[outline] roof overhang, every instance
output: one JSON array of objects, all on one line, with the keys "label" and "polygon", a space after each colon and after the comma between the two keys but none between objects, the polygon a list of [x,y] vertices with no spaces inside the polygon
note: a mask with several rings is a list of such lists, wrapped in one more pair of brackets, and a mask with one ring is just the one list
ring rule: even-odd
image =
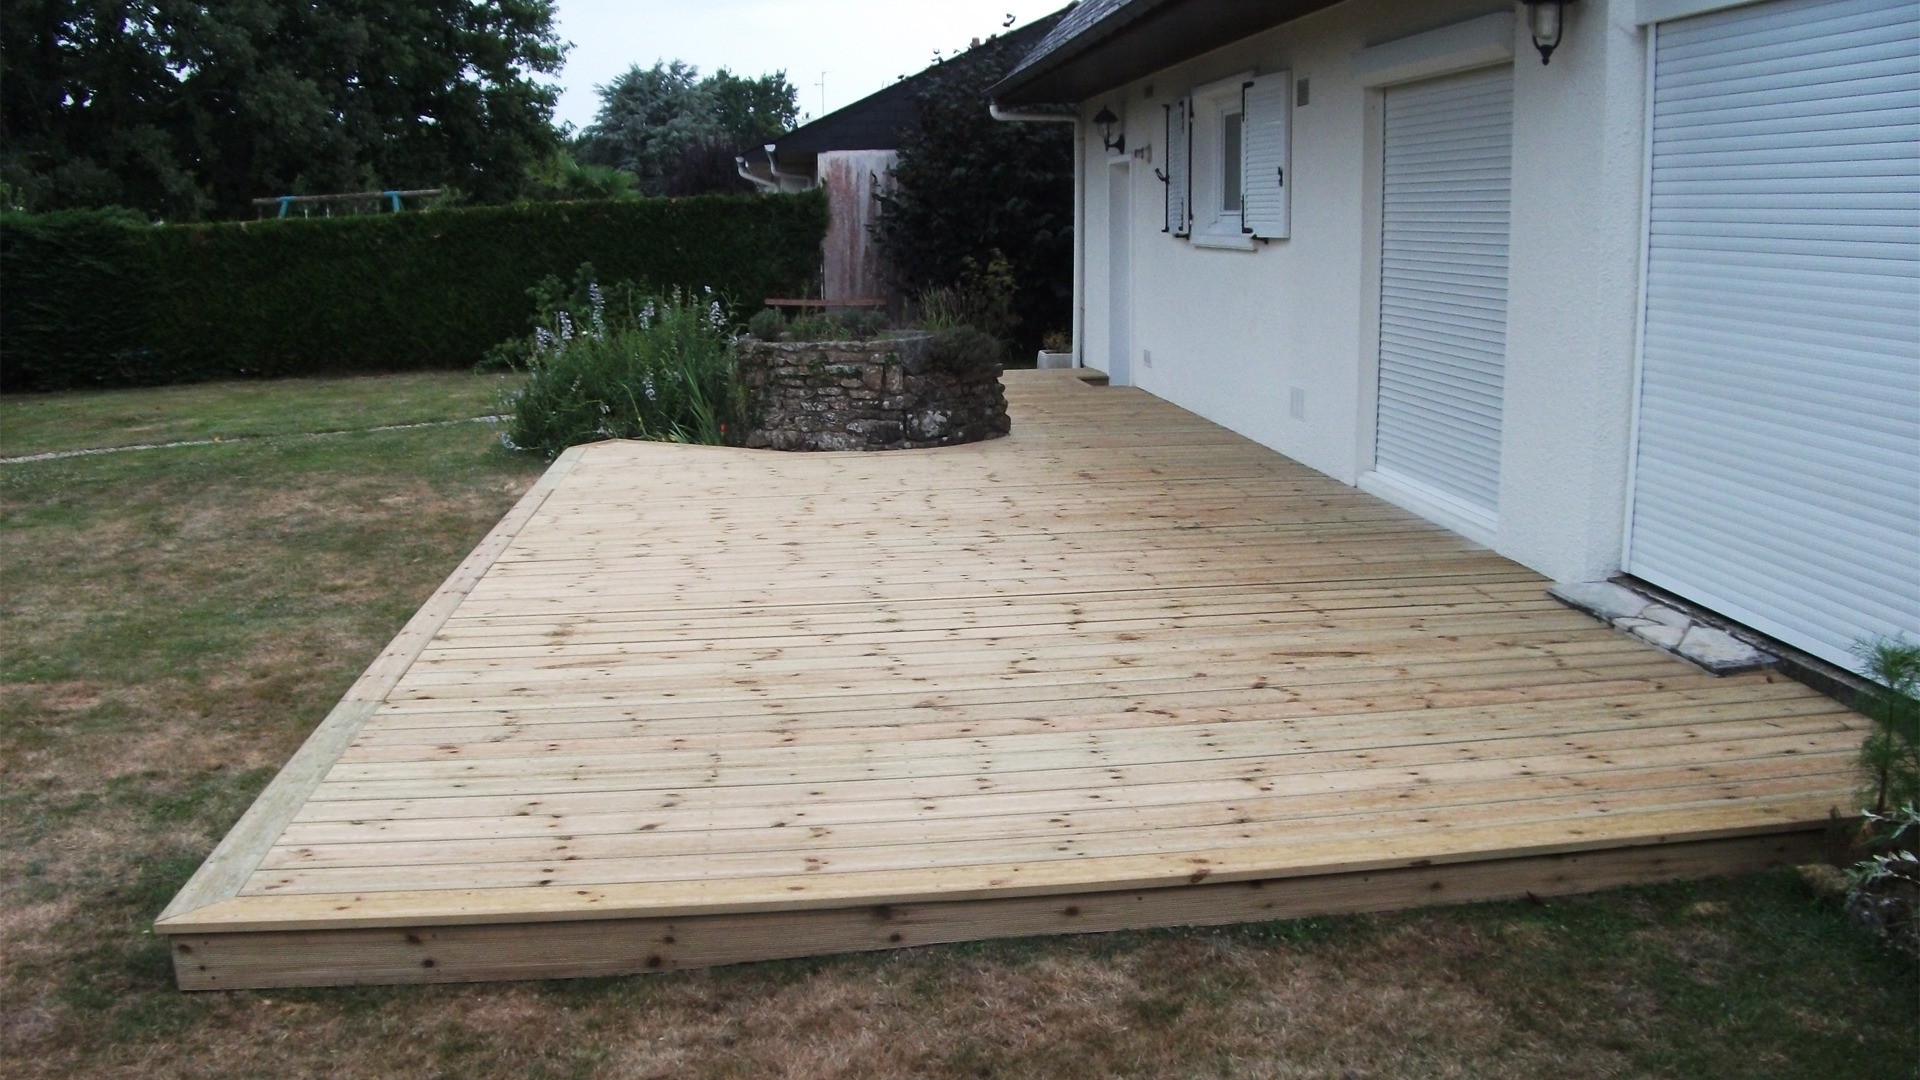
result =
[{"label": "roof overhang", "polygon": [[1343,0],[1124,0],[1074,35],[1051,45],[1043,41],[1035,55],[990,90],[994,102],[1005,107],[1076,103],[1240,39],[1330,7]]}]

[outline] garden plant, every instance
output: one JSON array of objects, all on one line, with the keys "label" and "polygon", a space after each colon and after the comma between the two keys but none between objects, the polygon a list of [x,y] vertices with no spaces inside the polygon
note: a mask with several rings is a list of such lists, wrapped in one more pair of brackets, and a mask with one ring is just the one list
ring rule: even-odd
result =
[{"label": "garden plant", "polygon": [[508,448],[536,452],[550,459],[573,444],[606,439],[636,439],[717,445],[739,430],[745,407],[744,394],[735,373],[735,336],[726,304],[708,288],[694,295],[674,288],[663,296],[650,295],[630,281],[603,290],[587,265],[579,270],[577,295],[560,301],[558,280],[549,279],[535,288],[545,315],[527,339],[496,349],[495,358],[526,372],[526,383],[508,394],[501,409],[509,418],[501,440]]},{"label": "garden plant", "polygon": [[1863,813],[1858,841],[1863,857],[1849,873],[1848,909],[1853,916],[1913,955],[1920,956],[1920,645],[1904,639],[1883,639],[1862,644],[1856,651],[1871,682],[1855,705],[1874,723],[1861,752],[1870,787],[1869,808]]}]

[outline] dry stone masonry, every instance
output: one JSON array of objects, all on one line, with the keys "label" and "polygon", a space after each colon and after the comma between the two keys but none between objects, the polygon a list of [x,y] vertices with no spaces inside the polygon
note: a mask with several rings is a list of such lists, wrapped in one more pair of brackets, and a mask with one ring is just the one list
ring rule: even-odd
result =
[{"label": "dry stone masonry", "polygon": [[742,340],[739,362],[753,420],[745,439],[746,447],[809,451],[913,449],[953,445],[998,437],[1010,431],[999,359],[944,346],[941,335],[927,334],[850,342],[779,342]]}]

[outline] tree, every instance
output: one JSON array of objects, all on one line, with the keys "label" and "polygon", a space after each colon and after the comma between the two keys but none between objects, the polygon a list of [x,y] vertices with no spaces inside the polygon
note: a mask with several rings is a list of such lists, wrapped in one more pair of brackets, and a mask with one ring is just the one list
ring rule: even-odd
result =
[{"label": "tree", "polygon": [[553,26],[554,0],[342,0],[319,5],[290,0],[12,0],[0,36],[0,175],[33,208],[119,204],[171,219],[247,215],[251,198],[278,194],[437,186],[454,186],[485,202],[518,195],[529,167],[545,159],[559,142],[550,120],[557,89],[533,78],[557,70],[564,50]]},{"label": "tree", "polygon": [[555,150],[550,158],[529,169],[529,186],[522,196],[528,201],[584,201],[626,199],[638,196],[633,175],[610,166],[581,164],[566,147]]},{"label": "tree", "polygon": [[794,128],[799,113],[796,88],[787,82],[785,71],[780,71],[750,79],[735,76],[727,68],[720,68],[702,84],[712,96],[715,119],[738,151],[757,148]]},{"label": "tree", "polygon": [[782,71],[747,80],[722,69],[703,79],[695,67],[676,60],[657,62],[651,69],[635,65],[610,83],[597,88],[602,101],[594,122],[581,132],[578,151],[582,162],[616,167],[634,174],[642,191],[649,194],[692,194],[715,190],[740,190],[746,186],[733,170],[733,156],[766,143],[791,127],[798,113],[797,95]]},{"label": "tree", "polygon": [[635,174],[643,191],[658,194],[663,178],[691,148],[722,136],[710,97],[701,84],[697,69],[680,61],[658,62],[650,69],[635,65],[611,82],[596,88],[602,100],[594,121],[581,132],[578,154],[583,163],[610,166]]},{"label": "tree", "polygon": [[1024,352],[1049,331],[1067,329],[1071,320],[1073,247],[1073,126],[1065,124],[997,121],[990,116],[987,89],[1019,62],[1048,21],[1015,36],[992,39],[944,61],[924,76],[926,86],[917,97],[917,123],[903,137],[893,175],[896,188],[882,197],[878,234],[892,271],[909,291],[979,283],[1000,255],[1014,279],[1014,313],[1020,318],[1015,341]]}]

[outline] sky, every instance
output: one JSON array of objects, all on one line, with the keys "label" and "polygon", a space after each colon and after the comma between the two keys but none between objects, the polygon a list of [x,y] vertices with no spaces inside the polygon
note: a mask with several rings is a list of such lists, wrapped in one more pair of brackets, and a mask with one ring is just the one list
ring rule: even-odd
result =
[{"label": "sky", "polygon": [[722,66],[745,78],[782,70],[797,89],[802,113],[815,117],[842,107],[934,62],[936,50],[945,55],[966,47],[971,39],[999,33],[1010,14],[1017,28],[1065,5],[1065,0],[718,0],[557,0],[560,36],[573,44],[559,78],[562,90],[554,120],[582,127],[591,122],[599,101],[594,86],[609,82],[635,63],[649,67],[657,60],[683,59],[706,74]]}]

